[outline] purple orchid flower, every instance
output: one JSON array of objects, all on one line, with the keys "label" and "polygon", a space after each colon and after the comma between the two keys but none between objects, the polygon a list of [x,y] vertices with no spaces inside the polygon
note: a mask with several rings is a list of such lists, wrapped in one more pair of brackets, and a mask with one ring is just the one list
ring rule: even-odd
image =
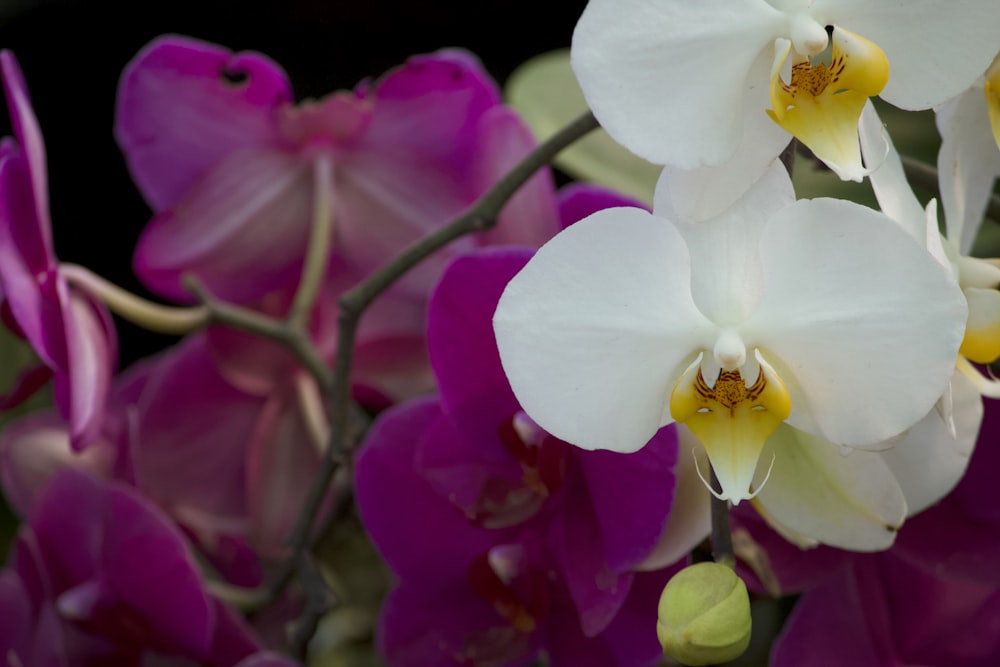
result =
[{"label": "purple orchid flower", "polygon": [[[137,274],[152,289],[177,301],[191,298],[180,283],[181,274],[191,272],[221,299],[249,303],[296,284],[314,216],[334,225],[334,252],[362,276],[383,263],[409,243],[463,211],[532,146],[529,132],[511,111],[500,106],[499,93],[472,55],[457,49],[414,58],[373,83],[295,105],[287,78],[278,65],[260,53],[239,53],[189,38],[165,35],[146,46],[124,72],[119,87],[115,132],[137,185],[157,214],[141,236],[134,261]],[[538,246],[558,229],[549,174],[543,172],[508,205],[499,229],[464,245],[512,241]],[[410,288],[425,295],[436,280],[446,254],[417,268],[405,281]],[[548,207],[548,219],[538,218],[539,206]],[[533,211],[531,216],[517,215],[524,207]]]},{"label": "purple orchid flower", "polygon": [[374,542],[400,582],[384,604],[377,641],[384,656],[393,665],[524,665],[545,649],[553,665],[638,665],[655,663],[661,652],[653,631],[656,601],[667,574],[634,574],[660,538],[673,496],[676,439],[672,429],[662,430],[642,451],[632,455],[581,451],[543,432],[521,412],[502,371],[492,331],[492,314],[503,287],[531,256],[529,249],[492,249],[456,259],[446,271],[429,304],[428,345],[441,396],[405,403],[383,414],[370,431],[356,463],[356,492],[362,518]]},{"label": "purple orchid flower", "polygon": [[119,483],[103,481],[70,467],[55,474],[34,501],[28,521],[19,536],[9,569],[0,574],[0,628],[0,651],[27,666],[61,664],[140,665],[147,654],[158,653],[193,660],[206,665],[228,667],[261,650],[259,641],[236,614],[206,592],[195,564],[180,533],[167,518],[132,489]]},{"label": "purple orchid flower", "polygon": [[[7,315],[3,319],[13,331],[26,339],[54,376],[56,403],[69,422],[73,446],[78,449],[87,446],[97,434],[117,357],[116,336],[110,316],[105,308],[88,295],[69,286],[61,273],[53,248],[48,202],[45,147],[20,69],[12,53],[4,51],[0,53],[0,71],[15,136],[0,142],[0,281],[3,302],[0,307]],[[21,398],[28,390],[37,388],[44,374],[32,369],[14,392]]]},{"label": "purple orchid flower", "polygon": [[[995,445],[1000,432],[1000,407],[988,401],[979,437],[966,473],[954,490],[939,502],[907,520],[890,550],[873,554],[860,554],[822,546],[804,552],[779,537],[746,509],[733,513],[739,530],[745,530],[767,554],[769,565],[783,593],[803,592],[772,652],[773,667],[822,667],[833,664],[866,667],[990,667],[1000,663],[1000,577],[995,566],[1000,554],[1000,514],[996,511],[994,475],[1000,463],[1000,450]],[[747,581],[753,585],[756,579],[747,572]]]}]

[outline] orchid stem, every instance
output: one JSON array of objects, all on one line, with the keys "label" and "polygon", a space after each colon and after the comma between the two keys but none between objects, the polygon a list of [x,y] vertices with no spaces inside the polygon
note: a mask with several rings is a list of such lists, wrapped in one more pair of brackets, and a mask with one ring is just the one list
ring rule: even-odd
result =
[{"label": "orchid stem", "polygon": [[314,166],[314,201],[313,218],[300,282],[288,315],[288,324],[294,328],[305,329],[327,267],[333,232],[333,203],[331,186],[332,170],[330,156],[322,153],[316,160]]},{"label": "orchid stem", "polygon": [[323,359],[304,330],[293,327],[288,323],[249,309],[220,301],[214,298],[194,276],[186,275],[183,279],[184,286],[196,296],[207,313],[206,324],[219,324],[250,333],[280,343],[294,355],[316,382],[322,391],[327,392],[332,388],[333,378]]},{"label": "orchid stem", "polygon": [[[711,501],[711,534],[712,556],[715,561],[733,568],[736,562],[730,526],[729,505],[728,501],[719,498],[713,494]],[[721,488],[713,467],[711,468],[710,475],[712,486]]]},{"label": "orchid stem", "polygon": [[592,113],[588,111],[538,146],[466,211],[448,223],[410,245],[377,271],[342,295],[339,301],[339,312],[337,348],[333,371],[333,382],[330,400],[330,439],[319,470],[287,541],[292,554],[274,582],[276,595],[289,580],[305,549],[311,546],[313,525],[334,475],[340,466],[349,464],[354,446],[360,437],[350,432],[351,396],[350,380],[354,343],[360,318],[369,305],[385,290],[421,261],[462,236],[492,228],[505,204],[538,170],[551,162],[558,153],[599,126]]},{"label": "orchid stem", "polygon": [[103,303],[111,310],[123,318],[154,332],[173,335],[182,335],[203,327],[207,323],[209,314],[205,306],[193,307],[179,307],[157,304],[125,290],[81,266],[73,264],[61,264],[59,270],[68,283],[86,292]]}]

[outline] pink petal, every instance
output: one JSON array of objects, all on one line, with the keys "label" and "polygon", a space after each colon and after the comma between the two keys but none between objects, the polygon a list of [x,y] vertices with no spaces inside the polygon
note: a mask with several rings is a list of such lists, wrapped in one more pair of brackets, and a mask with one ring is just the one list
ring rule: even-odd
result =
[{"label": "pink petal", "polygon": [[[292,100],[290,86],[282,69],[267,57],[253,52],[233,53],[227,49],[186,37],[167,35],[155,40],[145,47],[125,69],[119,84],[115,123],[115,135],[127,161],[134,180],[154,210],[159,211],[177,204],[181,198],[212,165],[234,151],[276,146],[280,141],[273,123],[273,111]],[[237,77],[239,82],[228,81],[226,77]]]},{"label": "pink petal", "polygon": [[12,52],[5,50],[0,52],[0,74],[2,74],[4,91],[16,139],[24,154],[30,181],[30,191],[34,210],[39,222],[38,229],[40,250],[48,257],[54,257],[52,246],[47,184],[47,174],[46,155],[44,141],[29,99],[27,88],[21,70]]},{"label": "pink petal", "polygon": [[[386,74],[367,94],[373,101],[373,117],[365,135],[338,163],[338,234],[341,252],[366,272],[390,258],[407,244],[458,214],[482,192],[474,165],[480,161],[479,123],[483,114],[500,103],[496,87],[474,59],[464,52],[447,51],[410,58],[403,66]],[[407,281],[426,292],[441,269],[431,263],[419,268]]]},{"label": "pink petal", "polygon": [[181,284],[182,274],[191,273],[216,297],[235,302],[255,301],[270,292],[294,285],[309,236],[313,210],[313,176],[310,162],[296,155],[274,150],[248,150],[232,152],[213,166],[172,209],[165,211],[150,222],[139,239],[134,258],[134,270],[147,286],[166,297],[179,301],[191,301],[191,295]]},{"label": "pink petal", "polygon": [[67,386],[70,435],[73,448],[78,451],[94,442],[102,426],[113,374],[117,366],[117,339],[112,319],[105,306],[82,292],[71,291],[64,314],[69,367],[65,376],[56,375],[57,397],[60,392],[58,388],[64,381]]},{"label": "pink petal", "polygon": [[[557,233],[561,227],[552,172],[547,167],[542,169],[520,188],[501,210],[497,226],[482,236],[481,241],[487,244],[521,245],[539,247]],[[483,114],[480,121],[478,163],[474,167],[479,182],[476,189],[485,192],[517,165],[537,144],[531,131],[514,110],[504,107],[494,107]]]}]

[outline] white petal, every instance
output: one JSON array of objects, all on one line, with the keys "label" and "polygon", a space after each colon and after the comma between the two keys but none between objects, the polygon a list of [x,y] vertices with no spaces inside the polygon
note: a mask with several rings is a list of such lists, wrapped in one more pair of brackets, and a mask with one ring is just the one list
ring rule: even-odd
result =
[{"label": "white petal", "polygon": [[[657,187],[657,194],[663,189],[671,193],[671,207],[677,217],[658,213],[674,220],[695,222],[715,217],[734,204],[765,172],[790,141],[790,135],[763,112],[770,104],[767,85],[759,85],[747,93],[744,129],[733,156],[720,165],[688,169],[669,167],[662,172]],[[749,74],[751,80],[764,81],[768,75],[769,56],[765,52]],[[654,201],[654,211],[659,207]]]},{"label": "white petal", "polygon": [[952,380],[952,415],[956,430],[956,437],[952,437],[945,422],[934,409],[905,435],[893,448],[880,453],[903,490],[911,516],[922,511],[939,500],[952,490],[964,473],[976,442],[983,415],[982,397],[968,378],[956,371]]},{"label": "white petal", "polygon": [[914,194],[904,173],[900,157],[873,105],[869,100],[863,111],[859,125],[862,153],[868,166],[881,157],[881,164],[869,175],[870,181],[881,210],[900,225],[919,243],[925,243],[925,210]]},{"label": "white petal", "polygon": [[1000,4],[994,0],[909,0],[905,2],[881,0],[815,0],[808,13],[825,23],[839,25],[876,43],[887,55],[891,68],[889,81],[880,96],[887,101],[906,110],[926,109],[939,104],[961,92],[986,70],[1000,47],[997,28],[1000,23]]},{"label": "white petal", "polygon": [[863,446],[892,438],[924,417],[947,387],[964,332],[966,305],[959,288],[939,263],[890,219],[863,206],[839,200],[801,200],[777,213],[764,230],[760,248],[766,289],[758,309],[740,330],[748,347],[762,346],[792,393],[792,413],[787,422],[842,445]]},{"label": "white petal", "polygon": [[[735,325],[743,321],[757,305],[761,295],[763,284],[758,248],[762,231],[770,217],[782,208],[794,202],[794,191],[784,165],[774,161],[761,178],[737,201],[720,215],[708,221],[695,220],[677,225],[689,250],[693,269],[691,287],[695,302],[708,318],[720,325]],[[668,191],[667,179],[661,177],[654,201],[654,213],[673,220],[674,211],[668,209],[672,203],[673,188]]]},{"label": "white petal", "polygon": [[976,86],[937,109],[937,126],[942,138],[937,163],[948,239],[957,244],[963,256],[968,254],[981,224],[988,200],[992,192],[994,180],[1000,173],[1000,151],[994,141],[990,141],[992,133],[982,86]]},{"label": "white petal", "polygon": [[[590,0],[572,35],[571,62],[587,101],[608,133],[636,154],[657,164],[670,164],[683,168],[722,163],[733,155],[742,133],[746,97],[752,86],[767,86],[766,76],[759,81],[748,81],[748,74],[764,48],[768,49],[785,26],[785,16],[762,0],[748,0],[735,4],[728,0],[705,0],[694,3],[681,0]],[[752,111],[763,114],[763,108]]]},{"label": "white petal", "polygon": [[634,451],[642,447],[660,426],[670,422],[667,399],[679,374],[698,351],[714,343],[714,328],[695,307],[690,290],[690,259],[681,236],[672,224],[637,208],[605,209],[569,227],[545,245],[507,287],[497,307],[494,324],[501,360],[513,390],[527,414],[549,433],[584,448]]},{"label": "white petal", "polygon": [[766,471],[765,463],[773,457],[774,463],[768,480],[755,499],[765,510],[764,515],[785,528],[832,546],[858,551],[876,551],[888,548],[894,542],[896,531],[906,517],[906,501],[889,468],[876,453],[852,450],[846,457],[838,447],[824,440],[784,425],[770,438],[761,456],[757,484],[761,482]]}]

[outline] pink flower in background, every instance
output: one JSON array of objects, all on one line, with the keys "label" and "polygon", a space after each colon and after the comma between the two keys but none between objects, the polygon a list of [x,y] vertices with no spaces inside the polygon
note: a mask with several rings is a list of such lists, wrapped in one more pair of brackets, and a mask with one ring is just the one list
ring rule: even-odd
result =
[{"label": "pink flower in background", "polygon": [[[136,183],[156,214],[140,238],[134,262],[137,274],[150,288],[174,300],[190,299],[180,282],[183,273],[193,273],[219,298],[252,303],[271,292],[296,285],[314,215],[331,216],[334,229],[333,252],[362,275],[385,262],[404,246],[463,211],[532,146],[530,134],[512,111],[501,106],[497,88],[470,53],[454,50],[412,58],[373,83],[363,82],[357,88],[295,105],[285,72],[265,55],[249,52],[234,54],[221,47],[179,36],[164,36],[149,44],[126,69],[120,81],[115,132]],[[512,200],[497,231],[457,245],[468,247],[481,242],[515,242],[538,246],[558,228],[549,175],[541,174]],[[440,272],[442,257],[415,268],[404,284],[425,295]],[[516,215],[524,206],[533,211],[531,216]],[[538,218],[538,207],[546,208],[546,218]]]},{"label": "pink flower in background", "polygon": [[[78,449],[85,447],[93,440],[99,427],[112,375],[117,362],[117,343],[114,328],[107,310],[88,295],[69,286],[63,276],[53,248],[49,211],[45,147],[20,69],[12,53],[3,50],[0,54],[0,70],[15,137],[5,138],[0,146],[0,308],[6,315],[3,320],[15,332],[27,340],[54,377],[56,403],[69,423],[73,446]],[[39,387],[45,374],[34,370],[24,376],[14,394],[24,394]]]},{"label": "pink flower in background", "polygon": [[14,664],[33,665],[66,664],[141,665],[144,657],[154,652],[193,660],[212,667],[229,667],[262,649],[258,640],[240,618],[206,591],[197,567],[179,531],[161,513],[135,491],[119,483],[103,481],[78,470],[67,469],[56,473],[34,499],[26,526],[22,528],[8,569],[0,573],[0,653]]}]

